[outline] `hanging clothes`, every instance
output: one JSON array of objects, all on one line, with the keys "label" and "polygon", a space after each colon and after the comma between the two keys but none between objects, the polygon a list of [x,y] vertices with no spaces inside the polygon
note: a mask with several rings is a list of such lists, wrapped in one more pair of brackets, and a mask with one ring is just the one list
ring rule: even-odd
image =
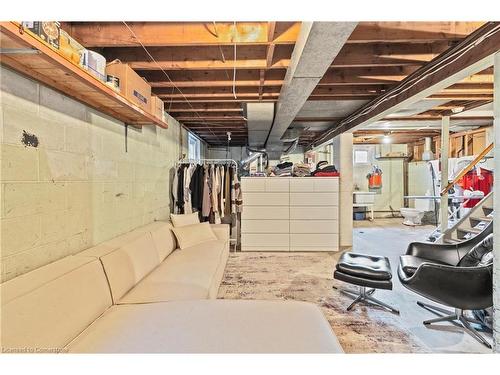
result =
[{"label": "hanging clothes", "polygon": [[214,218],[213,222],[217,224],[221,223],[220,214],[220,170],[219,166],[212,166],[213,168],[213,179],[212,202],[212,207]]},{"label": "hanging clothes", "polygon": [[202,217],[207,219],[210,215],[210,213],[212,206],[211,195],[212,181],[210,173],[210,166],[206,165],[204,166],[203,183],[202,208]]},{"label": "hanging clothes", "polygon": [[220,216],[221,218],[224,217],[225,207],[224,202],[224,195],[225,191],[224,187],[225,181],[225,171],[224,166],[220,166],[221,173],[220,180]]},{"label": "hanging clothes", "polygon": [[173,200],[173,207],[172,212],[180,214],[186,214],[196,212],[200,212],[200,220],[205,221],[209,220],[212,223],[221,223],[223,218],[237,212],[241,212],[241,190],[236,168],[228,165],[212,164],[180,164],[174,171],[171,192]]},{"label": "hanging clothes", "polygon": [[189,187],[191,194],[191,203],[193,212],[201,212],[202,207],[203,191],[203,167],[200,165],[195,165],[193,168],[193,172],[190,183]]},{"label": "hanging clothes", "polygon": [[186,167],[185,165],[181,165],[178,169],[177,174],[178,174],[177,179],[177,198],[176,202],[177,206],[177,213],[182,214],[184,213],[184,175]]},{"label": "hanging clothes", "polygon": [[173,206],[173,213],[176,214],[178,213],[177,200],[178,179],[178,173],[179,167],[178,167],[174,169],[172,185],[171,193]]},{"label": "hanging clothes", "polygon": [[234,171],[233,176],[232,187],[234,200],[230,203],[232,203],[232,213],[235,213],[242,212],[243,199],[242,194],[241,186],[236,171]]},{"label": "hanging clothes", "polygon": [[190,164],[184,174],[184,214],[188,214],[193,212],[192,208],[191,195],[190,185],[192,176],[196,167],[195,165],[191,164]]},{"label": "hanging clothes", "polygon": [[225,178],[224,185],[225,195],[224,193],[225,199],[225,205],[224,216],[228,216],[231,215],[231,181],[232,173],[231,175],[232,168],[228,166],[225,166]]},{"label": "hanging clothes", "polygon": [[[493,172],[487,169],[477,167],[467,173],[458,183],[464,190],[481,191],[486,195],[492,190],[493,186]],[[462,206],[465,208],[471,208],[475,206],[481,199],[470,199]]]}]

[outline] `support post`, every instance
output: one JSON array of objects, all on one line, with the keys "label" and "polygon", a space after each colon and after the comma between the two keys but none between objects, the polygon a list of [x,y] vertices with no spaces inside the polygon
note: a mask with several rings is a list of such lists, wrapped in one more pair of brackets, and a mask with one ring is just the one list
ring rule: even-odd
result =
[{"label": "support post", "polygon": [[[494,317],[493,348],[495,353],[500,353],[500,245],[500,220],[497,218],[500,211],[500,182],[497,174],[493,190],[494,208],[495,216],[493,232],[494,237],[494,241],[493,282],[493,297]],[[500,170],[500,52],[497,52],[494,56],[494,133],[494,140],[495,146],[493,151],[494,161],[494,169],[498,174]]]},{"label": "support post", "polygon": [[353,133],[347,132],[336,136],[332,141],[332,146],[330,149],[332,153],[332,162],[338,169],[340,173],[339,190],[339,244],[341,250],[347,249],[351,249],[353,244],[353,194],[353,161],[352,157],[353,149]]},{"label": "support post", "polygon": [[[443,116],[441,124],[441,150],[440,154],[441,174],[441,188],[447,186],[448,182],[448,165],[449,143],[449,126],[450,120],[449,116]],[[446,192],[441,195],[440,206],[440,211],[441,223],[440,228],[443,235],[448,228],[448,192]]]}]

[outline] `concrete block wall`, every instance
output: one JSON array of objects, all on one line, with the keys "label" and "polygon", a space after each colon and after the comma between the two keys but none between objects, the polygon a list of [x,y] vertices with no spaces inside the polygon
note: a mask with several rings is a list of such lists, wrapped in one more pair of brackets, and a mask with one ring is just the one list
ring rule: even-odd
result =
[{"label": "concrete block wall", "polygon": [[172,167],[181,154],[187,154],[186,131],[170,117],[168,130],[146,125],[143,129],[128,128],[127,147],[124,124],[47,87],[3,67],[0,69],[1,219],[1,282],[41,266],[153,221],[169,218],[169,181]]}]

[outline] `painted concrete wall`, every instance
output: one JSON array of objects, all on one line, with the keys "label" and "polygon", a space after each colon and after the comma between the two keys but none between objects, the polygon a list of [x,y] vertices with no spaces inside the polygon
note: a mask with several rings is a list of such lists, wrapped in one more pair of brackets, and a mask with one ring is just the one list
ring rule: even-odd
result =
[{"label": "painted concrete wall", "polygon": [[[124,124],[46,87],[2,67],[0,71],[1,179],[1,282],[155,220],[168,218],[169,212],[169,184],[171,168],[181,153],[187,153],[186,133],[175,120],[169,119],[169,130],[148,126],[139,130],[129,127],[126,151]],[[39,142],[36,147],[22,144],[23,132],[33,134]]]}]

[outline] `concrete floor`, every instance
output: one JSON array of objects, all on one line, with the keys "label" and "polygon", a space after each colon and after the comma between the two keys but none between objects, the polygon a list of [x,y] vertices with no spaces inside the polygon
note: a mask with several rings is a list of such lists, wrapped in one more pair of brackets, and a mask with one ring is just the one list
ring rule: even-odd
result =
[{"label": "concrete floor", "polygon": [[[362,253],[387,256],[390,260],[394,275],[393,282],[395,288],[391,291],[377,291],[375,296],[401,310],[400,317],[406,328],[432,352],[449,353],[487,353],[492,352],[460,329],[460,328],[448,323],[424,327],[422,321],[436,316],[416,305],[417,300],[432,303],[403,287],[397,277],[396,270],[399,263],[399,256],[405,253],[408,243],[415,241],[423,241],[435,227],[429,226],[409,227],[401,224],[402,219],[376,219],[372,222],[368,221],[355,221],[353,232],[353,250]],[[492,336],[486,334],[490,342]]]}]

